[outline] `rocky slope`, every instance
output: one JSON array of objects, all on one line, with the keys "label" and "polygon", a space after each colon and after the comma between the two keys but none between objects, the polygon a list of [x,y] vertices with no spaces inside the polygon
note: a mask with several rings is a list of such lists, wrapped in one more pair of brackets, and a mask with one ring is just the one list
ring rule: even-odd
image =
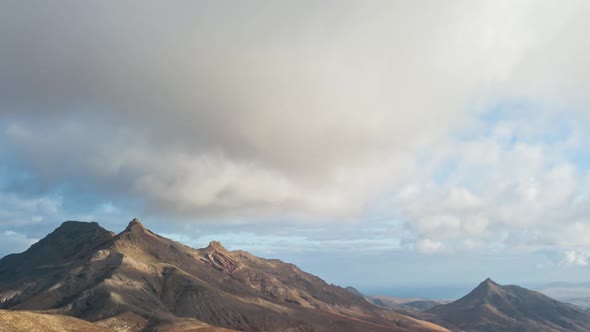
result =
[{"label": "rocky slope", "polygon": [[243,251],[228,251],[220,243],[213,241],[207,248],[193,249],[149,231],[136,218],[119,234],[110,233],[95,223],[67,222],[23,253],[8,256],[0,260],[0,309],[41,310],[82,318],[113,330],[125,331],[186,330],[225,328],[239,330],[274,331],[444,331],[440,326],[403,315],[392,310],[376,307],[363,298],[302,271],[294,265],[277,260],[262,259]]}]

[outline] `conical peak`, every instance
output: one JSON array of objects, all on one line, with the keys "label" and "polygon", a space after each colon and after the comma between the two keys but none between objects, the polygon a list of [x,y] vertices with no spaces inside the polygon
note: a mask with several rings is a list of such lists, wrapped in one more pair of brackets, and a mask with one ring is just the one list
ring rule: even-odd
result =
[{"label": "conical peak", "polygon": [[487,278],[476,287],[473,292],[480,295],[484,296],[488,296],[491,294],[496,294],[502,292],[502,286],[493,281],[491,278]]},{"label": "conical peak", "polygon": [[488,277],[489,278],[486,278],[480,285],[486,286],[490,287],[488,286],[498,286],[498,284],[492,280],[492,279]]},{"label": "conical peak", "polygon": [[144,231],[145,229],[145,228],[138,218],[134,218],[128,225],[126,229],[126,231],[136,231],[134,230],[140,231]]}]

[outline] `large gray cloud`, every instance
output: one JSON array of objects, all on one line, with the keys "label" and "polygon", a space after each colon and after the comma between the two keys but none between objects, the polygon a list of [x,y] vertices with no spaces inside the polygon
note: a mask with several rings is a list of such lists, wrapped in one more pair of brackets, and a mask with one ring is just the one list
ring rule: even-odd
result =
[{"label": "large gray cloud", "polygon": [[[457,155],[491,147],[480,141],[458,145],[452,138],[459,130],[486,128],[477,117],[489,104],[507,98],[531,99],[567,109],[572,119],[585,120],[590,47],[580,32],[587,30],[588,5],[582,1],[559,4],[528,1],[491,3],[470,1],[440,2],[303,2],[197,2],[160,3],[103,1],[23,4],[16,1],[0,5],[0,117],[2,132],[0,148],[14,166],[29,176],[5,187],[12,191],[71,192],[71,198],[90,194],[123,206],[128,198],[144,201],[147,214],[178,215],[191,218],[271,219],[278,216],[311,219],[360,218],[378,204],[392,204],[386,212],[408,218],[418,249],[432,252],[444,247],[441,242],[466,234],[478,240],[495,224],[504,225],[527,213],[511,207],[527,197],[514,196],[515,201],[501,200],[496,187],[478,196],[463,188],[464,181],[446,188],[432,181],[433,169],[423,167],[424,156]],[[488,163],[500,181],[513,179],[514,173],[503,171],[503,162],[518,158],[520,152],[500,151],[498,160]],[[398,191],[412,185],[428,187],[418,199],[402,200]],[[471,199],[478,204],[485,200],[484,216],[464,213]],[[524,169],[546,178],[543,167],[530,162]],[[492,207],[498,204],[507,212],[500,219]],[[439,203],[440,195],[451,203]]]},{"label": "large gray cloud", "polygon": [[[25,161],[48,187],[76,178],[110,190],[144,196],[155,207],[191,215],[231,211],[270,210],[337,216],[360,212],[368,198],[381,192],[410,167],[413,147],[441,138],[462,108],[464,87],[442,84],[455,76],[437,63],[439,56],[414,41],[432,39],[432,29],[421,30],[422,20],[439,20],[433,11],[414,23],[414,16],[423,15],[422,6],[406,8],[397,4],[388,4],[385,16],[381,7],[362,7],[359,2],[343,6],[295,3],[278,6],[266,2],[245,4],[211,3],[175,5],[94,3],[86,4],[71,2],[64,6],[7,4],[2,12],[2,96],[2,110],[8,120],[5,136],[12,154]],[[425,93],[437,97],[422,98]]]}]

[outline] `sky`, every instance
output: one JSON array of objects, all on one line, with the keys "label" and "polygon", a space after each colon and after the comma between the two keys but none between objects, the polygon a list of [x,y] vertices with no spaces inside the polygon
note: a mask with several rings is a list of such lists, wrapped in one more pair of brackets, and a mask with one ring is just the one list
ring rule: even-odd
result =
[{"label": "sky", "polygon": [[261,256],[292,262],[334,284],[355,286],[366,293],[399,292],[404,289],[474,286],[488,276],[501,283],[531,285],[559,281],[587,281],[590,276],[590,145],[590,39],[589,4],[585,1],[240,1],[61,1],[59,6],[46,1],[7,1],[0,3],[0,255],[22,251],[67,220],[97,221],[104,227],[119,233],[134,216],[154,231],[197,248],[217,239],[229,249],[244,249]]}]

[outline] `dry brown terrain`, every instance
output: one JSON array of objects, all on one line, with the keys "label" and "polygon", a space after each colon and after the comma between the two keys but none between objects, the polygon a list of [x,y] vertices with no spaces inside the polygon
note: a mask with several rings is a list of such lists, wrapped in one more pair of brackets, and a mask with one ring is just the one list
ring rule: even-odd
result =
[{"label": "dry brown terrain", "polygon": [[0,310],[0,332],[108,332],[109,330],[89,322],[72,317],[61,315],[43,314],[24,311],[18,311]]}]

